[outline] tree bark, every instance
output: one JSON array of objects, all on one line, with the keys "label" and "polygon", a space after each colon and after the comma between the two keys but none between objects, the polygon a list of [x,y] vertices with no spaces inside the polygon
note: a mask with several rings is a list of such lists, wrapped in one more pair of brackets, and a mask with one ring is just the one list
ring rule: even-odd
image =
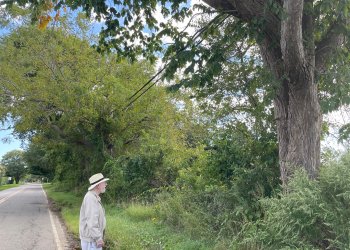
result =
[{"label": "tree bark", "polygon": [[[317,93],[317,86],[313,81],[313,72],[307,69],[300,74],[303,75],[303,79],[289,79],[284,81],[278,92],[274,102],[275,108],[275,114],[277,125],[277,130],[279,146],[279,159],[282,182],[285,186],[296,169],[305,169],[311,179],[318,177],[320,162],[320,139],[322,118]],[[300,69],[302,72],[304,69]]]},{"label": "tree bark", "polygon": [[276,99],[284,98],[284,101],[275,101],[275,105],[277,124],[277,129],[280,146],[280,166],[282,183],[286,184],[295,170],[301,168],[305,169],[310,178],[316,178],[319,172],[320,158],[320,140],[322,117],[318,97],[317,85],[315,83],[315,63],[312,28],[312,20],[308,21],[309,16],[304,13],[304,0],[285,0],[283,7],[287,15],[287,17],[281,21],[281,50],[284,69],[283,72],[286,78],[284,81],[286,86],[277,94]]}]

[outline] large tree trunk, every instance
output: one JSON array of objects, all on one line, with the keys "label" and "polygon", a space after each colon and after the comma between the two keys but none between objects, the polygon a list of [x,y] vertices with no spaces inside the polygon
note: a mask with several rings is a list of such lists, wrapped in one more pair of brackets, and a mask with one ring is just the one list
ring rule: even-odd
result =
[{"label": "large tree trunk", "polygon": [[[280,82],[274,101],[275,115],[279,147],[279,161],[281,176],[281,181],[285,187],[290,177],[296,169],[305,169],[311,179],[318,176],[320,161],[320,140],[322,117],[317,93],[317,86],[314,81],[314,56],[307,57],[304,61],[300,61],[292,63],[284,62],[286,56],[282,58],[279,51],[270,47],[268,40],[260,44],[261,51],[266,65]],[[292,55],[297,57],[299,55]]]},{"label": "large tree trunk", "polygon": [[314,81],[315,67],[315,47],[313,37],[313,22],[310,16],[303,10],[304,0],[284,0],[283,7],[288,16],[281,21],[280,49],[282,56],[283,67],[281,70],[283,74],[278,76],[281,82],[281,85],[275,99],[275,113],[277,124],[277,128],[279,147],[279,159],[282,183],[285,184],[296,169],[305,169],[311,179],[318,176],[320,161],[320,140],[322,117],[317,93],[317,86]]},{"label": "large tree trunk", "polygon": [[282,183],[285,185],[288,181],[290,177],[296,169],[305,169],[310,178],[314,178],[318,176],[320,161],[320,140],[322,117],[317,95],[317,86],[313,81],[312,72],[305,72],[304,79],[295,81],[291,80],[285,82],[279,90],[274,102],[275,108],[275,114],[277,125],[277,129],[279,148],[279,159]]}]

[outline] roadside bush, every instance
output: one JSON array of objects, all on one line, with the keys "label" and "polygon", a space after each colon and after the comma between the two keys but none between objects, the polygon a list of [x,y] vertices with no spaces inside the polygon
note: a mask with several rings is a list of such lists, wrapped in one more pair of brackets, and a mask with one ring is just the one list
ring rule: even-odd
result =
[{"label": "roadside bush", "polygon": [[228,189],[224,186],[218,186],[212,185],[203,190],[192,190],[187,188],[179,189],[161,193],[158,197],[158,201],[155,207],[160,220],[178,231],[184,231],[194,238],[210,240],[220,244],[239,232],[244,224],[249,220],[246,213],[248,204],[234,191]]},{"label": "roadside bush", "polygon": [[320,177],[316,180],[309,180],[304,172],[298,172],[290,182],[288,187],[289,192],[273,198],[266,198],[261,200],[264,216],[261,220],[250,224],[243,233],[244,237],[240,240],[239,249],[253,245],[261,245],[262,249],[350,249],[350,182],[350,159],[348,154],[340,162],[336,162],[326,165],[321,168]]},{"label": "roadside bush", "polygon": [[160,220],[180,231],[185,231],[193,237],[211,240],[219,249],[226,249],[231,247],[233,238],[241,232],[244,225],[260,219],[262,215],[259,199],[270,196],[278,189],[279,185],[277,157],[277,149],[273,135],[263,135],[258,139],[245,128],[241,129],[246,133],[224,133],[213,140],[203,153],[195,158],[190,166],[181,169],[175,185],[159,195],[156,203]]}]

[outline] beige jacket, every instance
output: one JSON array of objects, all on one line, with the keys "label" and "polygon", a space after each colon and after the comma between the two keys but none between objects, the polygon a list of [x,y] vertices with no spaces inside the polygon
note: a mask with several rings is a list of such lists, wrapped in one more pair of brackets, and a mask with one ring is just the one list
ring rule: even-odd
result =
[{"label": "beige jacket", "polygon": [[103,233],[106,226],[105,212],[103,206],[102,206],[100,197],[93,191],[88,191],[85,196],[81,206],[80,212],[79,227],[79,231],[80,239],[89,242],[95,242],[103,238]]}]

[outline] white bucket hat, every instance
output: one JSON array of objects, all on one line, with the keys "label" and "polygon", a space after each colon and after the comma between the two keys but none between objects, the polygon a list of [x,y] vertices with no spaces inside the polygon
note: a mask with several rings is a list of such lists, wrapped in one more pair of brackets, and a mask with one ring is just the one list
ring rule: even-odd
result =
[{"label": "white bucket hat", "polygon": [[109,178],[104,178],[104,176],[100,173],[98,173],[94,175],[89,178],[90,186],[88,189],[89,191],[91,190],[99,184],[101,183],[109,180]]}]

